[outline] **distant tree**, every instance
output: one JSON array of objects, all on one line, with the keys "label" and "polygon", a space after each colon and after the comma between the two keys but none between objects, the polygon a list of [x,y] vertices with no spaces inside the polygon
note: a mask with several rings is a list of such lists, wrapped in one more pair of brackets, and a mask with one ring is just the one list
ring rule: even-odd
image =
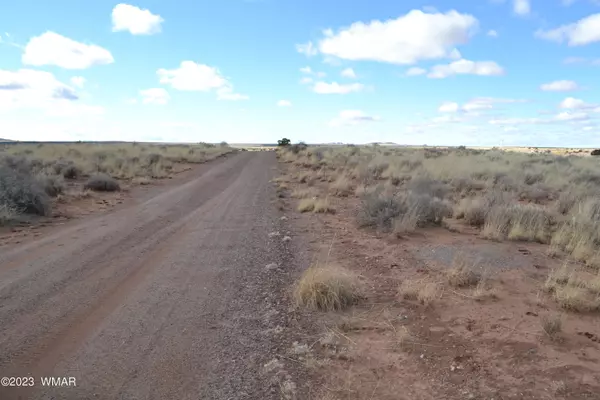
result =
[{"label": "distant tree", "polygon": [[228,143],[224,141],[223,140],[220,144],[221,147],[227,147],[228,145]]},{"label": "distant tree", "polygon": [[283,139],[278,140],[278,146],[289,146],[291,144],[291,140],[287,138],[283,138]]},{"label": "distant tree", "polygon": [[592,153],[589,153],[593,156],[600,156],[600,149],[596,149],[590,152]]}]

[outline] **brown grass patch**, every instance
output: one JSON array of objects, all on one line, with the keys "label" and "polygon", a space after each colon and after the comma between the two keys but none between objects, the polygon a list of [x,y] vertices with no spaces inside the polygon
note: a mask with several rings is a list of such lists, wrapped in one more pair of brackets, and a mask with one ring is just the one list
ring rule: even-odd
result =
[{"label": "brown grass patch", "polygon": [[423,280],[404,280],[398,290],[400,295],[404,298],[410,300],[416,300],[423,305],[427,307],[431,305],[434,301],[440,297],[441,288],[439,284],[434,282],[430,282]]},{"label": "brown grass patch", "polygon": [[328,311],[333,310],[340,310],[356,303],[360,296],[360,282],[357,276],[346,269],[340,266],[329,264],[316,264],[309,267],[303,274],[298,282],[294,291],[294,297],[297,305],[308,308]]},{"label": "brown grass patch", "polygon": [[476,262],[470,259],[463,254],[458,254],[453,261],[452,267],[446,271],[447,282],[452,286],[460,288],[476,285],[482,280],[482,269],[478,266]]}]

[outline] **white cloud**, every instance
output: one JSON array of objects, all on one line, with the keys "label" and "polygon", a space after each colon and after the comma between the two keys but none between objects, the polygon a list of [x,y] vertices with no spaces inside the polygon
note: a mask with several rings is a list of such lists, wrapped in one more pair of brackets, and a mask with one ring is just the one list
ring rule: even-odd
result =
[{"label": "white cloud", "polygon": [[226,87],[219,88],[217,91],[217,99],[220,100],[239,101],[248,100],[249,96],[233,92],[233,88],[230,86],[224,86]]},{"label": "white cloud", "polygon": [[0,70],[0,112],[7,112],[17,110],[32,110],[41,111],[47,116],[68,116],[101,114],[104,109],[79,103],[79,96],[73,88],[59,81],[49,72],[27,69],[22,69],[16,71]]},{"label": "white cloud", "polygon": [[331,30],[324,31],[324,38],[318,42],[318,49],[322,54],[348,60],[367,60],[384,62],[396,64],[413,64],[421,60],[425,60],[456,57],[457,53],[455,47],[468,41],[478,23],[477,19],[471,15],[450,11],[444,14],[440,13],[429,14],[419,10],[413,10],[398,18],[382,22],[376,20],[368,23],[358,22],[335,33]]},{"label": "white cloud", "polygon": [[341,73],[341,75],[342,77],[351,78],[353,79],[357,77],[355,71],[351,68],[345,68]]},{"label": "white cloud", "polygon": [[300,53],[306,55],[307,57],[311,57],[319,53],[317,49],[311,41],[310,43],[310,41],[305,44],[300,44],[296,45],[296,51]]},{"label": "white cloud", "polygon": [[292,106],[292,103],[288,100],[281,100],[277,102],[277,106],[282,107],[288,107]]},{"label": "white cloud", "polygon": [[446,65],[434,65],[427,76],[430,78],[440,79],[459,74],[467,74],[485,76],[496,76],[504,74],[504,69],[495,62],[491,61],[473,61],[462,59]]},{"label": "white cloud", "polygon": [[528,0],[513,0],[513,11],[517,14],[522,16],[524,15],[528,15],[531,11],[530,1]]},{"label": "white cloud", "polygon": [[327,76],[325,72],[319,72],[313,71],[311,67],[307,66],[299,69],[301,70],[300,71],[305,74],[309,75],[313,75],[320,78]]},{"label": "white cloud", "polygon": [[115,6],[112,11],[113,32],[124,31],[128,31],[134,35],[150,35],[161,31],[161,24],[164,20],[158,15],[152,14],[149,10],[140,8],[130,5],[121,3]]},{"label": "white cloud", "polygon": [[506,104],[523,103],[527,100],[519,99],[493,98],[489,97],[478,97],[470,100],[461,107],[462,110],[467,113],[474,114],[480,111],[493,109],[495,104]]},{"label": "white cloud", "polygon": [[175,89],[185,91],[208,91],[226,86],[228,82],[221,74],[217,68],[202,64],[197,64],[192,61],[182,61],[179,68],[169,70],[160,68],[157,72],[161,84],[169,84]]},{"label": "white cloud", "polygon": [[558,121],[578,121],[587,120],[589,119],[589,115],[587,113],[583,112],[570,112],[566,111],[568,112],[562,112],[554,116],[554,119]]},{"label": "white cloud", "polygon": [[22,62],[26,65],[40,66],[49,65],[58,66],[67,69],[85,69],[95,65],[109,64],[114,62],[113,57],[109,51],[97,45],[80,43],[56,33],[48,31],[39,36],[31,38],[25,48],[22,58]]},{"label": "white cloud", "polygon": [[498,34],[496,30],[490,30],[487,32],[487,36],[494,37],[494,38],[498,37]]},{"label": "white cloud", "polygon": [[170,99],[170,95],[165,89],[161,88],[152,88],[148,89],[139,91],[142,98],[142,104],[153,104],[162,105],[167,104]]},{"label": "white cloud", "polygon": [[596,107],[596,105],[587,103],[583,100],[571,97],[567,97],[559,104],[559,108],[566,109],[574,110],[579,109],[579,110],[586,109],[591,109]]},{"label": "white cloud", "polygon": [[415,76],[424,75],[427,71],[427,70],[422,68],[416,67],[410,67],[406,72],[406,76]]},{"label": "white cloud", "polygon": [[70,80],[73,85],[79,88],[83,88],[84,84],[85,86],[86,79],[83,77],[79,76],[75,76],[70,79]]},{"label": "white cloud", "polygon": [[313,78],[309,77],[303,77],[300,81],[301,84],[309,84],[313,82]]},{"label": "white cloud", "polygon": [[329,83],[323,82],[316,82],[313,88],[313,92],[321,94],[347,94],[353,92],[359,92],[364,89],[364,85],[359,83],[345,84],[339,84],[336,82]]},{"label": "white cloud", "polygon": [[540,87],[541,90],[546,91],[556,91],[560,92],[573,91],[580,89],[577,83],[573,81],[567,80],[558,80],[560,81],[555,81],[543,84]]},{"label": "white cloud", "polygon": [[340,112],[339,116],[330,121],[329,125],[335,127],[351,125],[357,125],[362,123],[373,122],[379,120],[379,117],[365,114],[362,110],[345,110]]},{"label": "white cloud", "polygon": [[569,46],[581,46],[600,41],[600,13],[597,13],[584,18],[574,23],[560,26],[560,27],[550,30],[539,30],[534,34],[540,38],[560,43],[567,41]]},{"label": "white cloud", "polygon": [[232,85],[220,72],[217,68],[202,64],[198,64],[192,61],[182,61],[179,68],[169,70],[161,68],[157,72],[160,84],[167,84],[177,90],[186,91],[196,91],[207,92],[216,90],[218,100],[230,100],[235,101],[248,99],[248,96],[234,93]]},{"label": "white cloud", "polygon": [[454,102],[443,102],[438,109],[439,112],[452,113],[454,113],[458,111],[459,107],[458,103]]}]

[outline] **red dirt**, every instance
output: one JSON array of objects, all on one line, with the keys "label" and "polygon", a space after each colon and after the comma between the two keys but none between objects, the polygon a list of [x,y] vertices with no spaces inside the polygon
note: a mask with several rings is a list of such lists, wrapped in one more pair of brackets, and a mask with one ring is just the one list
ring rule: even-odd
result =
[{"label": "red dirt", "polygon": [[[359,205],[358,198],[328,198],[336,214],[300,214],[295,211],[296,200],[288,197],[292,188],[308,187],[296,181],[289,165],[282,164],[285,181],[290,190],[284,194],[292,223],[310,238],[313,249],[322,263],[325,257],[359,274],[366,287],[366,300],[346,312],[329,314],[312,313],[308,315],[321,330],[321,336],[334,336],[333,344],[327,339],[327,345],[313,347],[319,360],[312,374],[318,382],[319,399],[600,399],[600,319],[597,314],[585,315],[561,311],[540,289],[550,269],[560,265],[560,261],[547,257],[544,245],[511,242],[501,243],[482,240],[473,229],[424,229],[403,239],[397,239],[365,229],[358,229],[355,220]],[[429,308],[398,296],[399,283],[407,279],[424,279],[431,282],[445,283],[444,270],[449,267],[456,253],[465,253],[478,258],[489,272],[489,282],[496,296],[479,301],[474,298],[472,289],[455,289],[445,284],[440,297]],[[562,314],[562,332],[553,340],[541,328],[542,316]],[[314,186],[324,195],[327,191],[327,182],[316,182]],[[411,337],[400,342],[398,338],[406,328]]]}]

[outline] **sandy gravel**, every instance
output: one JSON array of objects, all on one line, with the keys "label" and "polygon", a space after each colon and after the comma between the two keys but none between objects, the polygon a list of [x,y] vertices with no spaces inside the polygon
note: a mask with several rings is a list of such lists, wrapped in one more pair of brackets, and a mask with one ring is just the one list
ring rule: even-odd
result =
[{"label": "sandy gravel", "polygon": [[[283,324],[281,270],[264,266],[285,263],[285,249],[280,237],[268,234],[281,229],[270,183],[276,163],[274,153],[248,152],[236,155],[201,168],[194,178],[131,207],[84,220],[34,241],[10,247],[0,247],[0,376],[32,376],[37,380],[34,388],[0,388],[0,399],[281,399],[281,383],[262,368],[277,352],[276,327]],[[39,380],[41,376],[76,377],[76,387],[42,388]]]}]

